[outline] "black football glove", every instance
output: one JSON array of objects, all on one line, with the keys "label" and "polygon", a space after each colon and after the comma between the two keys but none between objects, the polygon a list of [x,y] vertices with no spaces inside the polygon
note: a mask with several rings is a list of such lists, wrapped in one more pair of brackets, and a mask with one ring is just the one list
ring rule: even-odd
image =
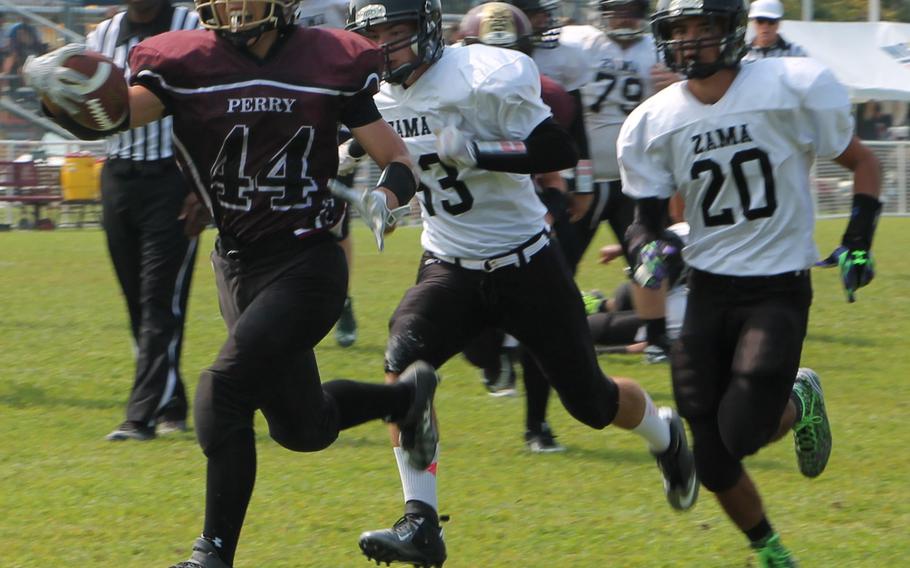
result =
[{"label": "black football glove", "polygon": [[871,252],[871,246],[882,205],[876,196],[859,193],[853,196],[850,219],[840,245],[832,254],[816,265],[826,267],[838,266],[848,302],[855,302],[855,292],[860,288],[869,284],[874,277],[874,262]]}]

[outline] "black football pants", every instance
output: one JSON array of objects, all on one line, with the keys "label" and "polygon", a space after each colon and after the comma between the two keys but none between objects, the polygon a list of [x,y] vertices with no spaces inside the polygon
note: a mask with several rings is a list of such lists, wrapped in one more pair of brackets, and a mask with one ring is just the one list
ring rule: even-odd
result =
[{"label": "black football pants", "polygon": [[778,429],[781,416],[789,399],[799,365],[812,297],[811,281],[807,271],[764,277],[745,277],[723,276],[692,270],[689,279],[690,289],[685,317],[679,340],[674,344],[671,358],[674,396],[680,413],[689,423],[693,434],[693,448],[698,476],[704,486],[712,492],[722,492],[734,486],[742,472],[742,459],[753,454],[769,442]]},{"label": "black football pants", "polygon": [[109,160],[103,168],[101,182],[104,227],[111,259],[127,305],[136,353],[136,368],[126,414],[127,420],[153,425],[156,419],[182,420],[186,418],[187,402],[179,367],[187,302],[197,248],[197,238],[187,238],[178,217],[189,188],[173,161],[144,162],[136,163],[130,160]]},{"label": "black football pants", "polygon": [[196,392],[194,415],[199,443],[207,457],[207,490],[204,535],[221,543],[219,554],[227,564],[232,561],[256,477],[256,455],[253,422],[254,412],[260,408],[268,423],[270,437],[289,450],[305,452],[322,450],[336,439],[340,430],[377,418],[402,416],[410,406],[411,392],[405,385],[366,384],[343,380],[321,383],[313,347],[326,335],[340,315],[347,291],[347,267],[343,251],[331,234],[323,233],[277,251],[254,247],[246,257],[230,258],[219,242],[212,257],[222,314],[229,333],[214,363],[202,372]]},{"label": "black football pants", "polygon": [[[554,225],[555,239],[573,276],[582,257],[596,233],[601,221],[607,221],[620,243],[624,243],[624,234],[634,216],[634,201],[622,193],[620,181],[595,183],[594,202],[584,217],[571,224],[567,214],[554,213]],[[522,376],[526,391],[526,429],[535,431],[545,421],[550,392],[549,383],[532,355],[522,348],[520,352]],[[500,353],[503,333],[490,331],[481,334],[466,347],[465,353],[470,361],[489,361],[490,365],[485,367],[496,373],[500,364]]]},{"label": "black football pants", "polygon": [[386,371],[400,372],[415,360],[423,360],[438,368],[488,327],[500,328],[517,339],[539,368],[544,378],[557,392],[567,410],[579,421],[594,428],[603,428],[612,422],[618,407],[618,390],[616,384],[602,373],[598,365],[580,294],[560,251],[551,243],[522,266],[504,267],[489,273],[461,268],[424,254],[416,286],[408,290],[392,317],[386,356]]}]

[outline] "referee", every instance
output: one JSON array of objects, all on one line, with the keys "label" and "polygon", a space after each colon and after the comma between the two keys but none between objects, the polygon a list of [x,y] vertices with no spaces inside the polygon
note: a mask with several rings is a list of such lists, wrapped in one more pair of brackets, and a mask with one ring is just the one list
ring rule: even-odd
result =
[{"label": "referee", "polygon": [[[159,121],[114,135],[107,139],[107,159],[101,175],[103,221],[109,251],[129,312],[136,359],[135,375],[124,422],[107,436],[108,440],[149,440],[160,434],[185,431],[188,406],[179,368],[187,301],[197,247],[197,238],[187,236],[178,218],[189,189],[175,163],[170,116]],[[129,75],[127,64],[129,50],[143,39],[171,30],[199,28],[198,15],[188,8],[172,6],[168,0],[128,0],[127,9],[100,23],[87,39],[87,47],[111,58]]]},{"label": "referee", "polygon": [[748,17],[752,25],[755,35],[748,47],[748,51],[741,61],[746,62],[767,58],[782,57],[803,57],[807,55],[803,48],[797,44],[785,40],[779,33],[780,24],[784,14],[784,7],[780,0],[755,0],[750,6]]}]

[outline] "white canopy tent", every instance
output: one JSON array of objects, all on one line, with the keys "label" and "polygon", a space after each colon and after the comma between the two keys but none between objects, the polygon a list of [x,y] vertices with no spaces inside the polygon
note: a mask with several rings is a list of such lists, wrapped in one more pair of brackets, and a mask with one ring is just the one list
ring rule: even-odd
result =
[{"label": "white canopy tent", "polygon": [[887,101],[910,101],[910,24],[886,22],[812,22],[785,20],[781,26],[780,33],[786,40],[802,45],[809,55],[831,68],[838,79],[848,87],[852,101],[858,103],[872,100]]}]

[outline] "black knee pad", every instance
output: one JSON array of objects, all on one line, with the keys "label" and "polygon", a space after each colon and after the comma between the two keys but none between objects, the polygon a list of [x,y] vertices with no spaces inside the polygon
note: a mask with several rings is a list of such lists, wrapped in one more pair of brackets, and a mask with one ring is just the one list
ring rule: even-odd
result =
[{"label": "black knee pad", "polygon": [[338,429],[328,429],[310,428],[293,431],[289,431],[281,429],[270,428],[270,436],[279,444],[286,449],[297,452],[315,452],[320,451],[330,446],[338,438]]},{"label": "black knee pad", "polygon": [[718,419],[720,426],[720,432],[723,443],[729,453],[735,458],[739,460],[756,453],[769,442],[778,429],[779,423],[779,417],[772,421],[764,420],[749,420],[745,417],[733,415],[729,412],[719,414]]},{"label": "black knee pad", "polygon": [[214,451],[230,436],[238,432],[246,430],[253,431],[253,406],[241,391],[237,382],[211,370],[206,370],[201,373],[196,392],[194,410],[195,428],[198,442],[203,451],[207,455]]},{"label": "black knee pad", "polygon": [[731,488],[738,482],[743,470],[739,459],[730,454],[723,440],[716,422],[713,416],[688,420],[693,436],[693,450],[697,474],[702,485],[711,492],[718,493]]},{"label": "black knee pad", "polygon": [[390,332],[385,355],[385,372],[399,374],[412,363],[418,360],[425,360],[435,367],[437,358],[427,352],[426,348],[428,344],[427,337],[432,334],[433,325],[423,317],[412,314],[394,314],[390,323]]},{"label": "black knee pad", "polygon": [[338,407],[334,399],[327,393],[323,392],[324,403],[318,410],[314,408],[306,412],[297,413],[293,416],[266,414],[270,436],[284,448],[297,452],[313,452],[320,451],[328,447],[337,439],[340,429],[339,425],[340,421]]},{"label": "black knee pad", "polygon": [[590,382],[591,389],[579,390],[573,389],[568,391],[556,389],[566,410],[578,421],[592,428],[600,430],[612,423],[618,410],[619,400],[619,387],[613,380],[598,372],[599,377],[594,377]]},{"label": "black knee pad", "polygon": [[768,443],[779,429],[781,417],[792,392],[792,377],[797,373],[788,369],[782,371],[789,374],[784,376],[775,368],[763,364],[755,365],[750,374],[737,373],[731,381],[720,403],[717,413],[717,420],[724,443],[731,455],[739,459],[754,454]]}]

